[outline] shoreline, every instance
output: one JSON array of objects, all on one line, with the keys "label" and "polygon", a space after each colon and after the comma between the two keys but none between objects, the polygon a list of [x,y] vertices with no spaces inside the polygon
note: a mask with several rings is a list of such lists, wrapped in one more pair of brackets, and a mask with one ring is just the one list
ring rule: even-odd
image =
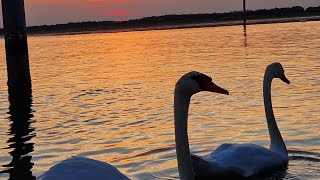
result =
[{"label": "shoreline", "polygon": [[[76,31],[54,32],[44,32],[28,33],[28,36],[43,36],[66,35],[79,35],[83,34],[106,33],[115,33],[128,32],[141,31],[164,30],[180,29],[193,28],[216,27],[232,26],[236,26],[243,25],[243,21],[225,21],[221,22],[217,22],[197,23],[190,23],[171,25],[162,25],[152,26],[125,28],[104,29],[100,30],[92,30]],[[310,16],[306,17],[302,17],[284,18],[271,19],[273,18],[265,19],[263,19],[247,20],[247,24],[248,26],[252,25],[261,24],[273,24],[282,23],[299,22],[320,21],[320,16]]]}]

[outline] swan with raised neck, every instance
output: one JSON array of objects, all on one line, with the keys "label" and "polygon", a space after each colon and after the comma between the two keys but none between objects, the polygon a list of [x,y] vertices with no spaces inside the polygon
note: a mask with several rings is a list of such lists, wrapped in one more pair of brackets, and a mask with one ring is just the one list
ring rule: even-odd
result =
[{"label": "swan with raised neck", "polygon": [[279,78],[284,82],[290,85],[290,81],[286,78],[284,71],[285,72],[281,64],[277,62],[276,62],[267,66],[264,77],[263,84],[263,88],[264,106],[267,122],[270,138],[270,150],[277,153],[281,154],[284,158],[288,160],[288,154],[287,149],[277,125],[273,110],[271,98],[271,88],[272,80],[275,78]]},{"label": "swan with raised neck", "polygon": [[174,116],[176,149],[178,165],[180,179],[187,180],[194,180],[194,174],[191,159],[188,138],[187,126],[188,116],[188,112],[191,96],[199,92],[203,91],[207,91],[220,93],[225,94],[229,94],[228,91],[220,87],[212,82],[212,78],[204,74],[194,71],[193,71],[184,75],[180,78],[176,84],[174,94]]}]

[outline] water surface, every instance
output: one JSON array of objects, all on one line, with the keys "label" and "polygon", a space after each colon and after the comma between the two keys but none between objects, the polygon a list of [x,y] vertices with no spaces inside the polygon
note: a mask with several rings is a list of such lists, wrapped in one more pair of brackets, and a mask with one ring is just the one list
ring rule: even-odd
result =
[{"label": "water surface", "polygon": [[[265,179],[318,179],[320,175],[320,92],[320,22],[306,22],[247,26],[248,35],[244,38],[241,26],[153,31],[51,36],[35,36],[29,37],[30,64],[33,83],[32,102],[28,111],[31,115],[27,124],[28,133],[24,143],[32,145],[31,152],[26,152],[24,156],[32,157],[31,162],[35,164],[31,169],[33,176],[38,176],[58,162],[72,156],[83,156],[107,162],[115,166],[132,179],[177,179],[178,175],[174,144],[173,113],[173,91],[176,80],[187,71],[196,70],[213,77],[215,83],[229,90],[232,95],[228,96],[203,92],[194,96],[191,101],[189,120],[189,133],[192,152],[201,155],[208,154],[220,144],[225,142],[236,143],[253,143],[269,147],[269,138],[264,114],[262,92],[262,81],[265,68],[269,63],[276,61],[281,62],[285,69],[286,75],[292,82],[289,86],[277,79],[273,81],[272,91],[274,110],[278,124],[289,150],[290,160],[288,170],[279,174],[271,175]],[[17,135],[11,132],[13,124],[10,114],[6,81],[6,70],[4,53],[0,53],[0,72],[0,130],[0,171],[10,170],[11,154],[14,142],[9,140]],[[1,173],[0,179],[8,179],[8,173]],[[3,38],[0,42],[0,52],[4,52]]]}]

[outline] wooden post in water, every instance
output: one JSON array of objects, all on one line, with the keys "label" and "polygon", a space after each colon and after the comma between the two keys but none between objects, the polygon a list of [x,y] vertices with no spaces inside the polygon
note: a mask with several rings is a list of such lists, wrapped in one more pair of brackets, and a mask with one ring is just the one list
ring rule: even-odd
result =
[{"label": "wooden post in water", "polygon": [[33,150],[33,143],[26,143],[33,137],[32,133],[33,129],[30,129],[30,125],[32,116],[31,111],[32,98],[31,79],[29,65],[25,14],[24,7],[24,0],[1,0],[5,43],[6,57],[8,81],[7,81],[9,96],[9,102],[10,104],[9,111],[11,123],[10,132],[13,136],[7,141],[13,150],[9,153],[12,155],[12,161],[5,167],[11,167],[3,172],[10,173],[10,179],[21,179],[22,176],[25,179],[36,179],[32,174],[31,169],[33,165],[31,162],[31,156],[27,156],[25,155]]},{"label": "wooden post in water", "polygon": [[243,0],[243,20],[244,34],[246,37],[246,0]]},{"label": "wooden post in water", "polygon": [[7,70],[8,78],[8,86],[9,94],[19,91],[31,91],[31,79],[29,66],[29,62],[27,40],[26,25],[24,5],[24,0],[1,0],[2,4],[3,22],[5,43],[6,55]]}]

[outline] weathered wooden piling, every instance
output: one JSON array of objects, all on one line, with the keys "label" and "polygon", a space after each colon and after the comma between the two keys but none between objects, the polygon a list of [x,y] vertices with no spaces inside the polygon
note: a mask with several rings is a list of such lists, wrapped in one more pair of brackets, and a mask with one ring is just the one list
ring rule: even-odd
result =
[{"label": "weathered wooden piling", "polygon": [[28,51],[27,38],[26,25],[24,5],[24,0],[1,0],[2,4],[3,22],[5,43],[6,55],[7,70],[8,80],[8,88],[10,93],[22,90],[31,90],[31,78],[30,73]]},{"label": "weathered wooden piling", "polygon": [[9,103],[10,103],[9,110],[11,125],[9,132],[12,137],[7,141],[12,149],[10,153],[12,156],[12,161],[7,165],[5,165],[8,169],[2,172],[11,174],[9,179],[21,179],[22,177],[25,179],[35,179],[31,171],[33,164],[31,161],[32,156],[27,156],[28,153],[33,151],[33,144],[29,140],[34,136],[32,132],[34,130],[30,126],[33,117],[31,108],[32,102],[31,78],[30,73],[28,51],[26,25],[24,6],[24,0],[1,0],[2,6],[3,21],[5,44],[6,57],[8,81]]}]

